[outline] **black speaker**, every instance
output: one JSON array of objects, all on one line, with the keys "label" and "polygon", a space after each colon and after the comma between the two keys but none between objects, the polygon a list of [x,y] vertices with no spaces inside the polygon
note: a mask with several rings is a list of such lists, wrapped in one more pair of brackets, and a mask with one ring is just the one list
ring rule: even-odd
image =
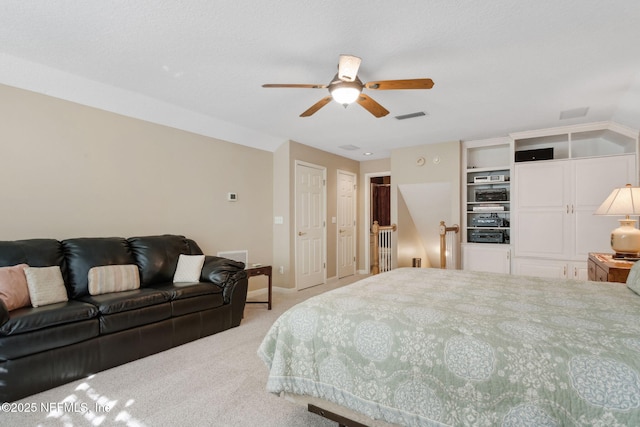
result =
[{"label": "black speaker", "polygon": [[515,162],[535,161],[540,160],[553,160],[553,146],[548,148],[544,148],[538,149],[515,151]]}]

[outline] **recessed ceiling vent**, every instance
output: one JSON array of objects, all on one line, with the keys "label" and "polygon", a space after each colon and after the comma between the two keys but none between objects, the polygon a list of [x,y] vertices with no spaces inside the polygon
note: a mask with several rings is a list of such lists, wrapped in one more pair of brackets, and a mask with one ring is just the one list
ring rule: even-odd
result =
[{"label": "recessed ceiling vent", "polygon": [[402,115],[396,116],[394,117],[398,120],[404,120],[418,117],[425,116],[426,116],[426,113],[422,111],[418,112]]},{"label": "recessed ceiling vent", "polygon": [[354,145],[349,144],[347,145],[343,145],[338,147],[342,149],[344,150],[351,151],[352,151],[360,149],[360,147]]},{"label": "recessed ceiling vent", "polygon": [[581,108],[577,108],[569,110],[565,110],[560,113],[560,115],[559,119],[562,120],[570,119],[575,118],[585,117],[588,113],[589,107],[583,107]]}]

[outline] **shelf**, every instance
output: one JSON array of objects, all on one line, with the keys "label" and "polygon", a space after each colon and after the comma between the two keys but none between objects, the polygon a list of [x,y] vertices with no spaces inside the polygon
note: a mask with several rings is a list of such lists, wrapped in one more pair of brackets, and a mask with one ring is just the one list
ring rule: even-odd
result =
[{"label": "shelf", "polygon": [[496,166],[494,167],[483,167],[467,168],[466,172],[469,173],[474,173],[493,172],[498,172],[502,171],[507,172],[511,171],[509,166]]},{"label": "shelf", "polygon": [[468,187],[469,186],[478,186],[497,185],[510,185],[510,181],[494,181],[492,182],[467,182]]},{"label": "shelf", "polygon": [[549,148],[553,149],[553,160],[571,159],[630,154],[636,154],[638,136],[636,131],[630,129],[612,122],[601,122],[589,124],[515,133],[510,134],[514,141],[514,151]]}]

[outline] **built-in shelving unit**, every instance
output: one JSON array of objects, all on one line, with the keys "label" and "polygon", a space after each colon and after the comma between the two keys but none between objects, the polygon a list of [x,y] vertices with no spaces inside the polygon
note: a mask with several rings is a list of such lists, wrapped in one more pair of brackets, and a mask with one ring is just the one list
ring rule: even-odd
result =
[{"label": "built-in shelving unit", "polygon": [[463,156],[466,166],[464,196],[466,211],[464,219],[464,241],[468,243],[497,244],[506,244],[510,243],[511,181],[511,174],[510,159],[512,150],[510,140],[505,138],[477,141],[468,141],[464,143],[464,152]]},{"label": "built-in shelving unit", "polygon": [[508,138],[497,138],[485,140],[467,141],[463,142],[463,180],[462,197],[464,213],[462,217],[462,268],[466,270],[511,273],[511,201],[513,150],[512,140]]},{"label": "built-in shelving unit", "polygon": [[612,190],[628,183],[638,185],[639,132],[613,122],[592,123],[513,133],[509,137],[463,142],[463,155],[462,200],[463,204],[462,265],[464,270],[491,271],[529,275],[587,279],[587,253],[610,251],[609,232],[617,226],[617,218],[597,216],[592,214]]}]

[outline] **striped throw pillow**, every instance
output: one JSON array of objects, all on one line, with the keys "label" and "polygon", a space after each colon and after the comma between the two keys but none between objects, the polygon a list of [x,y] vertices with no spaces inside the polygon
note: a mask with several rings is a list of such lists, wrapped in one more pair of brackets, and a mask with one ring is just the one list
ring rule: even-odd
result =
[{"label": "striped throw pillow", "polygon": [[126,265],[117,265],[99,266],[91,268],[88,273],[88,289],[90,294],[94,295],[138,289],[140,286],[140,277],[139,270],[137,265],[128,264]]}]

